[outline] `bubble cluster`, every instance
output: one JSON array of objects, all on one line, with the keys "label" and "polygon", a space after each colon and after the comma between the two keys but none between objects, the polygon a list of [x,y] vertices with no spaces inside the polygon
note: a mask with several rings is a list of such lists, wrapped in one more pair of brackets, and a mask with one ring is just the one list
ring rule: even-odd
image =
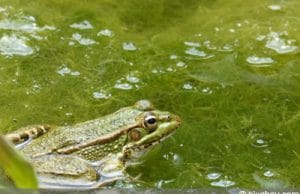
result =
[{"label": "bubble cluster", "polygon": [[113,31],[112,31],[108,29],[106,29],[99,31],[97,34],[97,36],[103,36],[112,37],[114,35]]},{"label": "bubble cluster", "polygon": [[266,47],[275,51],[280,54],[284,54],[293,52],[294,51],[299,47],[295,45],[294,46],[295,40],[290,39],[286,39],[285,36],[289,35],[288,34],[287,32],[270,32],[267,36]]},{"label": "bubble cluster", "polygon": [[111,97],[111,93],[106,92],[108,91],[101,90],[100,91],[94,92],[93,93],[93,97],[96,99],[107,99]]},{"label": "bubble cluster", "polygon": [[137,49],[137,47],[133,44],[135,43],[129,42],[124,42],[123,45],[123,50],[130,51],[136,51]]},{"label": "bubble cluster", "polygon": [[15,55],[19,55],[24,56],[33,54],[34,50],[29,46],[27,44],[28,38],[21,36],[18,37],[14,34],[10,35],[3,35],[0,40],[0,53],[3,55],[11,56]]},{"label": "bubble cluster", "polygon": [[87,29],[92,29],[93,27],[90,23],[89,21],[85,20],[83,21],[78,23],[74,23],[69,26],[72,28],[84,30]]},{"label": "bubble cluster", "polygon": [[200,57],[205,57],[208,55],[203,51],[196,49],[198,48],[193,47],[192,48],[188,48],[185,52],[187,54]]},{"label": "bubble cluster", "polygon": [[261,67],[264,66],[269,66],[275,61],[271,58],[269,57],[258,57],[254,55],[247,57],[246,61],[251,64],[258,65]]},{"label": "bubble cluster", "polygon": [[69,75],[78,76],[80,75],[80,72],[78,71],[73,71],[64,64],[62,67],[59,67],[61,68],[57,70],[57,73],[62,76],[69,74]]},{"label": "bubble cluster", "polygon": [[47,30],[53,30],[57,29],[53,26],[46,25],[42,27],[37,25],[36,20],[33,16],[25,15],[22,11],[18,14],[11,14],[10,12],[15,10],[10,9],[2,8],[0,13],[4,13],[4,16],[2,20],[0,20],[0,29],[4,31],[0,40],[0,54],[7,56],[15,56],[13,55],[25,56],[34,54],[34,52],[38,50],[38,46],[33,46],[30,41],[32,38],[40,41],[45,39],[45,37],[38,34],[41,32]]},{"label": "bubble cluster", "polygon": [[[73,40],[77,41],[79,44],[84,45],[92,45],[96,43],[96,41],[92,39],[87,38],[83,38],[82,35],[78,33],[74,33],[72,36]],[[71,42],[68,44],[72,45],[75,43]]]}]

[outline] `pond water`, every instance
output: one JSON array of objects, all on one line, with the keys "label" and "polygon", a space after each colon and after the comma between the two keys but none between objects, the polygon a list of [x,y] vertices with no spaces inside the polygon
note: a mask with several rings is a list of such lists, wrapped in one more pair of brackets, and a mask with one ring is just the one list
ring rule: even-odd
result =
[{"label": "pond water", "polygon": [[140,175],[139,182],[127,183],[119,182],[113,187],[202,188],[286,188],[300,187],[300,57],[299,53],[300,39],[299,27],[300,23],[300,0],[255,0],[251,1],[235,0],[228,1],[206,0],[121,1],[113,0],[85,1],[75,0],[55,1],[36,1],[0,0],[0,128],[3,133],[31,124],[46,123],[61,125],[76,123],[92,119],[112,112],[122,107],[128,106],[141,99],[149,99],[157,108],[173,112],[181,116],[184,125],[173,136],[148,155],[144,162],[126,170],[132,176]]}]

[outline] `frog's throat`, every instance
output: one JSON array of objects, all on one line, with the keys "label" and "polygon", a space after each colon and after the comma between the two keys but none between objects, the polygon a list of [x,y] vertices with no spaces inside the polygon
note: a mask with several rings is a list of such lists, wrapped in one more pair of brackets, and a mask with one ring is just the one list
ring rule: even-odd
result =
[{"label": "frog's throat", "polygon": [[97,138],[83,143],[70,146],[65,148],[61,148],[56,150],[52,150],[56,153],[63,154],[70,154],[77,151],[87,147],[100,144],[104,144],[109,143],[115,140],[125,133],[126,133],[130,130],[137,127],[140,127],[140,125],[138,122],[137,124],[133,124],[128,126],[125,126],[117,130],[107,134],[101,136]]}]

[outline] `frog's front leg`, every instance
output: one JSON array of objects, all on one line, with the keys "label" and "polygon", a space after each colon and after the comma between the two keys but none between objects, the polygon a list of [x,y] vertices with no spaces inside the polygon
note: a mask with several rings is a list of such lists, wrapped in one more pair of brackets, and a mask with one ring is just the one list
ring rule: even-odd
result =
[{"label": "frog's front leg", "polygon": [[29,126],[21,128],[11,133],[4,135],[4,138],[13,143],[14,144],[20,144],[20,143],[28,141],[29,139],[33,139],[38,137],[46,133],[50,130],[51,127],[48,125],[31,125],[33,126]]}]

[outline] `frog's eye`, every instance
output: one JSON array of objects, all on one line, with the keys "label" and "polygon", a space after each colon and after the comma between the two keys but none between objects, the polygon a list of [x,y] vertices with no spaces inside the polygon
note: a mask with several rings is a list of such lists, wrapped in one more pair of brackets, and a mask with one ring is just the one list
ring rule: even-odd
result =
[{"label": "frog's eye", "polygon": [[153,115],[146,115],[144,121],[144,126],[151,131],[155,130],[157,126],[157,118]]}]

